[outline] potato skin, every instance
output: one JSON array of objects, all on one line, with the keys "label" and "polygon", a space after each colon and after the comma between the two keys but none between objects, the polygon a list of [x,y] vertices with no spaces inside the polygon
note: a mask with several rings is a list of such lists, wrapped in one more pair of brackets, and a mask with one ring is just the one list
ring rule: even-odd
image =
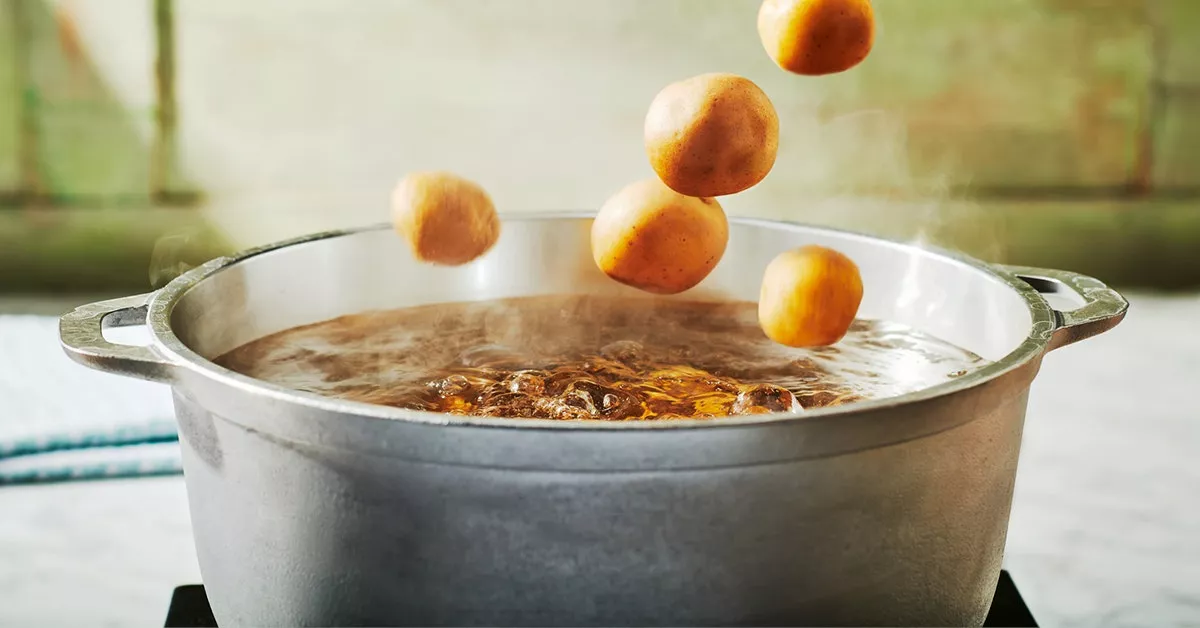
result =
[{"label": "potato skin", "polygon": [[445,172],[414,172],[403,177],[394,189],[392,196],[392,220],[395,230],[407,240],[416,258],[421,261],[441,265],[453,266],[465,264],[485,254],[499,240],[500,220],[490,197],[481,186],[457,175]]},{"label": "potato skin", "polygon": [[760,38],[767,53],[780,68],[799,75],[818,76],[843,72],[856,66],[866,59],[873,47],[875,34],[874,12],[869,0],[765,0],[760,7],[757,23]]},{"label": "potato skin", "polygon": [[833,345],[843,338],[854,321],[863,296],[863,287],[860,273],[854,262],[840,252],[814,245],[791,250],[778,255],[768,266],[763,277],[758,308],[759,323],[765,334],[773,341],[791,347],[812,347]]},{"label": "potato skin", "polygon": [[616,281],[655,294],[677,294],[700,283],[716,266],[724,254],[728,239],[728,223],[724,211],[715,199],[688,197],[673,191],[656,178],[649,178],[626,186],[604,204],[591,227],[591,244],[594,261],[603,272]]},{"label": "potato skin", "polygon": [[762,181],[772,169],[778,153],[779,123],[777,112],[765,92],[749,79],[727,73],[709,73],[667,85],[651,102],[644,124],[644,143],[651,166],[665,185],[683,195],[704,198],[734,194],[750,188]]}]

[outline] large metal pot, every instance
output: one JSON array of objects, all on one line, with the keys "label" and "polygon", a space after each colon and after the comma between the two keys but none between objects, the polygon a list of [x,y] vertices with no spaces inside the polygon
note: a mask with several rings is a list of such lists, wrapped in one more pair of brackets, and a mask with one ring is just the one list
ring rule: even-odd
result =
[{"label": "large metal pot", "polygon": [[[218,367],[209,358],[275,331],[370,309],[537,294],[630,291],[600,275],[590,259],[588,215],[507,218],[500,242],[484,259],[458,269],[420,265],[386,226],[316,235],[211,261],[154,293],[83,306],[61,320],[61,341],[71,357],[90,367],[172,385],[198,558],[211,604],[220,625],[978,625],[986,616],[1000,569],[1029,386],[1047,351],[1105,331],[1121,321],[1128,302],[1097,280],[1066,272],[991,266],[965,257],[845,232],[759,220],[733,220],[726,258],[693,295],[755,300],[764,267],[780,251],[812,242],[842,250],[860,265],[866,287],[860,316],[908,323],[996,362],[974,373],[910,395],[798,415],[654,423],[588,423],[452,417],[335,400],[273,386]],[[104,341],[102,327],[145,324],[153,338],[149,347],[121,346]],[[1054,311],[1041,293],[1071,294],[1081,307],[1073,312]]]}]

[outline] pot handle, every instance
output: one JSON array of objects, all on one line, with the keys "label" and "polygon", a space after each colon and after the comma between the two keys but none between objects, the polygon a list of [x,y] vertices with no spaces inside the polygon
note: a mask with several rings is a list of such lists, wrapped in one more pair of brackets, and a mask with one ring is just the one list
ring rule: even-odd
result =
[{"label": "pot handle", "polygon": [[1067,271],[1015,266],[1001,266],[1004,270],[1025,282],[1041,294],[1052,294],[1067,291],[1074,293],[1083,299],[1084,305],[1072,311],[1053,310],[1058,323],[1051,334],[1047,352],[1108,331],[1121,322],[1125,316],[1129,305],[1127,300],[1117,292],[1095,278]]},{"label": "pot handle", "polygon": [[159,355],[152,347],[114,344],[105,340],[102,330],[106,328],[135,326],[145,324],[149,302],[154,293],[133,296],[103,301],[81,306],[62,316],[59,325],[60,342],[66,354],[76,362],[97,370],[163,383],[170,383],[173,379],[174,364]]}]

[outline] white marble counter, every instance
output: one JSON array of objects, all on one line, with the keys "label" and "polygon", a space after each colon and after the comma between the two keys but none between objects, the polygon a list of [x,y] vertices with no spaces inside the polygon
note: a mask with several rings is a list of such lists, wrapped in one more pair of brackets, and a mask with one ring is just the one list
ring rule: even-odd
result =
[{"label": "white marble counter", "polygon": [[[1008,566],[1042,626],[1200,626],[1200,463],[1200,406],[1191,395],[1200,387],[1200,335],[1192,334],[1190,322],[1200,320],[1200,297],[1175,298],[1137,297],[1126,323],[1111,333],[1048,356],[1032,395],[1008,546]],[[198,581],[183,483],[179,477],[8,488],[0,488],[0,625],[62,625],[161,626],[173,586]]]},{"label": "white marble counter", "polygon": [[172,588],[179,584],[200,582],[182,477],[169,477],[0,488],[0,626],[77,626],[146,627],[163,625]]},{"label": "white marble counter", "polygon": [[1126,321],[1110,333],[1047,355],[1031,396],[1008,544],[1008,561],[1019,588],[1044,626],[1200,626],[1200,437],[1200,337],[1193,327],[1200,318],[1200,298],[1134,298]]}]

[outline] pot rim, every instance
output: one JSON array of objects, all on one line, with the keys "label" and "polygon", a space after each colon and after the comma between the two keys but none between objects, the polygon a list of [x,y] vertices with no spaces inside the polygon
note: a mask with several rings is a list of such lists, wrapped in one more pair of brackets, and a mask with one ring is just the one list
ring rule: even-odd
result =
[{"label": "pot rim", "polygon": [[[287,247],[366,232],[391,229],[390,222],[319,232],[245,250],[235,255],[214,259],[175,278],[149,299],[145,322],[153,337],[154,348],[176,366],[217,383],[249,393],[315,410],[365,418],[427,425],[516,430],[588,432],[731,429],[759,425],[782,426],[786,424],[819,422],[934,400],[986,384],[1016,370],[1042,355],[1049,347],[1053,332],[1060,326],[1057,314],[1035,287],[996,266],[956,252],[933,246],[908,243],[853,231],[788,221],[730,216],[730,223],[751,226],[832,232],[859,239],[931,253],[975,270],[1015,291],[1025,302],[1031,317],[1030,333],[1019,345],[1001,359],[955,379],[903,395],[793,413],[723,417],[719,419],[685,419],[666,421],[564,421],[551,419],[475,417],[412,410],[335,398],[293,389],[243,375],[219,365],[191,350],[174,332],[171,325],[172,310],[190,290],[208,278],[243,261]],[[544,212],[501,215],[503,222],[594,219],[594,212]]]}]

